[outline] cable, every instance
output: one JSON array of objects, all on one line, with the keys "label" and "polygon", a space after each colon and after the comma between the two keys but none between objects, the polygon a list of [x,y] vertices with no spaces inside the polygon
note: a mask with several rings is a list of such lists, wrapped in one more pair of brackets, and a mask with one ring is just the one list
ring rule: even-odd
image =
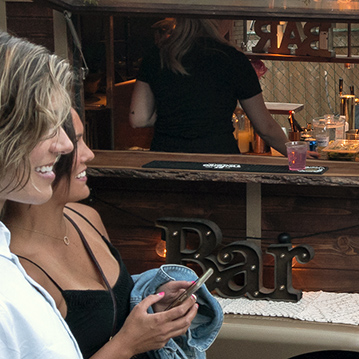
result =
[{"label": "cable", "polygon": [[337,229],[325,231],[312,233],[312,234],[300,236],[292,237],[297,239],[301,238],[304,238],[313,237],[313,236],[325,234],[338,232],[347,230],[357,228],[359,227],[359,225],[352,225],[354,226],[345,227]]},{"label": "cable", "polygon": [[91,193],[91,198],[90,196],[89,200],[91,203],[94,199],[95,200],[104,204],[108,206],[116,209],[121,212],[125,213],[132,216],[145,222],[150,223],[153,225],[153,221],[143,217],[135,214],[122,208],[119,208],[118,206],[104,200]]}]

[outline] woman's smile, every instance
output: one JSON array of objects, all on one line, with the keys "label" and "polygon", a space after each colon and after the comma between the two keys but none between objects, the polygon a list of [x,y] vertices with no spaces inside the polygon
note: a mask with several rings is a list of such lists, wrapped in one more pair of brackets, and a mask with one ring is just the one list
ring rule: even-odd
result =
[{"label": "woman's smile", "polygon": [[75,178],[81,180],[87,181],[86,170],[84,170],[78,174]]},{"label": "woman's smile", "polygon": [[48,178],[54,180],[55,176],[55,174],[53,171],[54,163],[51,164],[39,166],[35,168],[35,172],[36,172],[42,176],[43,177]]}]

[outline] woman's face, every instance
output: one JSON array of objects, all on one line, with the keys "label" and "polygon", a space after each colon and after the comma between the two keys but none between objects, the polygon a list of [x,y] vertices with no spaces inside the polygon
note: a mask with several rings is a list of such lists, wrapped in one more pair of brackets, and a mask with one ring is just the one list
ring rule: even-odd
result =
[{"label": "woman's face", "polygon": [[[53,167],[59,155],[68,153],[73,150],[73,145],[72,143],[62,128],[59,128],[58,130],[50,132],[41,140],[29,154],[30,167],[31,167],[29,180],[24,187],[20,186],[11,192],[11,185],[6,189],[0,193],[0,205],[4,203],[7,200],[11,200],[16,202],[32,204],[41,204],[49,200],[52,195],[52,183],[55,177],[53,170]],[[10,172],[1,182],[3,189],[11,181],[12,175]]]},{"label": "woman's face", "polygon": [[88,197],[90,193],[90,191],[87,185],[87,180],[86,171],[87,167],[86,163],[90,161],[94,158],[94,154],[89,148],[84,141],[83,133],[84,129],[82,122],[76,111],[72,109],[71,111],[75,133],[76,135],[77,146],[69,184],[66,177],[61,179],[55,191],[56,195],[60,201],[73,202],[82,200]]}]

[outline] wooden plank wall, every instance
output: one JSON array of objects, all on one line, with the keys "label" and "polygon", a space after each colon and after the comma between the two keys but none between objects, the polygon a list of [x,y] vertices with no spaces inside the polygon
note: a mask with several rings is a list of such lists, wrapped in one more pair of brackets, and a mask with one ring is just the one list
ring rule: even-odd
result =
[{"label": "wooden plank wall", "polygon": [[39,4],[30,2],[6,2],[6,8],[8,32],[19,37],[23,37],[36,44],[42,45],[49,49],[52,53],[54,49],[53,13],[51,9]]},{"label": "wooden plank wall", "polygon": [[268,237],[277,229],[283,232],[289,232],[295,239],[291,242],[295,245],[303,243],[311,245],[315,251],[315,258],[305,265],[295,264],[293,279],[294,287],[306,290],[347,291],[359,291],[359,233],[358,188],[344,187],[283,186],[263,186],[263,214],[262,220],[263,236]]},{"label": "wooden plank wall", "polygon": [[[213,182],[189,182],[160,180],[126,179],[102,177],[88,179],[92,192],[89,203],[99,211],[108,230],[111,240],[120,251],[131,275],[160,265],[166,262],[155,253],[155,246],[160,242],[161,232],[154,224],[159,217],[172,217],[203,218],[211,220],[219,226],[223,233],[223,242],[227,243],[244,239],[246,231],[246,211],[245,184]],[[359,292],[359,213],[358,208],[359,188],[334,187],[262,185],[262,238],[263,252],[269,244],[275,243],[279,233],[288,232],[293,238],[293,245],[309,244],[315,249],[315,258],[304,266],[294,261],[293,278],[294,287],[305,291],[316,290],[344,292]],[[273,258],[264,254],[264,283],[267,288],[273,288]]]}]

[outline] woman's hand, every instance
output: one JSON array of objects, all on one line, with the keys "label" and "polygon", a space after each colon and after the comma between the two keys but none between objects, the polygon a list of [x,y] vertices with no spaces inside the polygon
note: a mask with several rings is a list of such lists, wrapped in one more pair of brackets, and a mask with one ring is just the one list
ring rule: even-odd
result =
[{"label": "woman's hand", "polygon": [[174,300],[190,286],[193,282],[181,281],[170,281],[160,286],[157,290],[157,292],[164,292],[165,294],[164,298],[152,306],[154,312],[161,312],[165,310]]},{"label": "woman's hand", "polygon": [[305,156],[309,159],[318,159],[320,158],[320,154],[318,152],[314,151],[307,151],[307,156]]},{"label": "woman's hand", "polygon": [[147,309],[165,298],[165,292],[158,293],[160,294],[151,295],[146,298],[136,306],[134,308],[127,318],[122,328],[110,342],[105,345],[111,345],[112,349],[117,351],[117,358],[131,358],[133,355],[162,348],[171,338],[185,334],[197,313],[198,307],[193,297],[189,298],[180,305],[170,310],[152,314],[147,313]]}]

